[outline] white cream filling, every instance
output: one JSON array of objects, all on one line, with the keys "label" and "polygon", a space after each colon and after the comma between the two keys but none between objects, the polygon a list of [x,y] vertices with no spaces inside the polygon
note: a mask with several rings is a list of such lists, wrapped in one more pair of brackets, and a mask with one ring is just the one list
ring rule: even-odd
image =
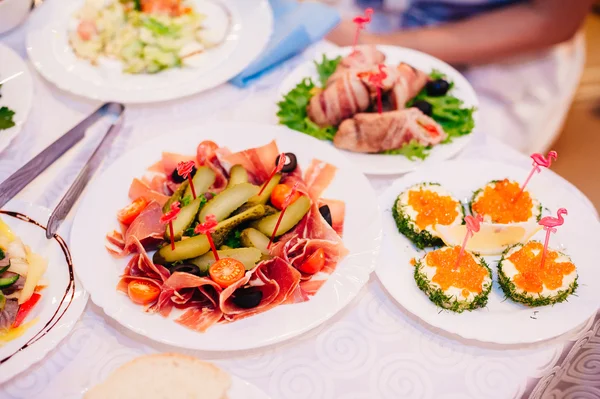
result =
[{"label": "white cream filling", "polygon": [[[463,211],[461,203],[452,196],[452,194],[442,187],[438,185],[432,185],[418,184],[409,188],[400,195],[399,202],[402,208],[402,210],[413,222],[413,228],[419,233],[421,230],[414,222],[419,214],[413,207],[409,205],[409,192],[417,192],[421,190],[433,192],[441,196],[449,196],[457,203],[455,208],[458,214],[454,221],[448,225],[450,226],[459,225],[462,223]],[[437,237],[438,235],[434,228],[434,225],[429,225],[422,229]]]},{"label": "white cream filling", "polygon": [[[456,286],[451,286],[444,290],[443,289],[444,294],[450,297],[454,297],[457,301],[466,302],[473,302],[479,293],[469,291],[468,296],[464,297],[463,292],[464,288],[454,287]],[[437,283],[432,281],[437,271],[437,267],[431,266],[427,264],[427,257],[430,255],[428,254],[421,260],[422,266],[421,271],[424,273],[431,287],[441,289],[441,286]],[[486,269],[487,274],[482,281],[482,288],[492,282]],[[473,257],[476,263],[482,266],[481,258]],[[464,256],[473,256],[470,252],[465,252]],[[448,247],[437,251],[452,249]]]},{"label": "white cream filling", "polygon": [[[577,270],[575,269],[570,273],[563,276],[562,285],[555,289],[549,289],[544,284],[541,293],[527,293],[526,295],[530,297],[536,297],[539,295],[547,297],[551,297],[556,296],[559,292],[567,289],[574,282],[577,277]],[[522,246],[518,245],[513,248],[506,254],[504,259],[502,262],[502,269],[507,278],[512,282],[514,278],[519,272],[514,264],[510,261],[507,258],[522,248]],[[564,255],[560,254],[554,262],[561,263],[571,262],[570,258]],[[517,293],[524,294],[525,290],[515,285],[515,290]],[[539,254],[540,250],[534,250],[533,252],[536,256]],[[549,250],[549,252],[553,250]]]},{"label": "white cream filling", "polygon": [[[525,190],[525,192],[529,193],[532,203],[531,211],[532,215],[525,221],[521,221],[524,222],[536,221],[541,212],[540,209],[540,202],[532,196],[529,191]],[[483,196],[484,192],[487,187],[495,188],[496,183],[489,183],[484,186],[478,194],[473,198],[472,204],[474,204]],[[482,214],[483,220],[488,223],[493,223],[492,219],[490,215]],[[510,180],[510,182],[516,182],[511,180]]]}]

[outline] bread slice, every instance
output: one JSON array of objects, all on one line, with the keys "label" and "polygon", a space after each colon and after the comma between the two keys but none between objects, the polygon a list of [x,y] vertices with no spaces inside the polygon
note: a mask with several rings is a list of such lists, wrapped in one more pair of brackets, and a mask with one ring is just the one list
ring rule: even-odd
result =
[{"label": "bread slice", "polygon": [[125,364],[116,370],[102,383],[89,390],[85,395],[84,399],[136,399],[140,398],[149,399],[227,399],[227,393],[231,384],[231,377],[226,373],[215,366],[193,357],[177,354],[156,354],[139,357]]}]

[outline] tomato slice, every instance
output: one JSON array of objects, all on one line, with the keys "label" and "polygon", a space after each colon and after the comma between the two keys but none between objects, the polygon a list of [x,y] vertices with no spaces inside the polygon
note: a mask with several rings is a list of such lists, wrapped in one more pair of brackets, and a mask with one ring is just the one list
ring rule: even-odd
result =
[{"label": "tomato slice", "polygon": [[[270,199],[273,206],[280,210],[282,209],[285,201],[290,194],[293,189],[287,185],[283,184],[276,185],[271,194],[271,198]],[[292,203],[302,195],[296,191],[291,199],[290,204]]]},{"label": "tomato slice", "polygon": [[17,314],[13,323],[12,327],[15,328],[19,327],[23,322],[35,306],[41,297],[39,293],[34,292],[30,298],[24,303],[19,307]]},{"label": "tomato slice", "polygon": [[244,264],[237,260],[232,258],[222,258],[211,266],[209,270],[209,274],[213,281],[223,288],[226,288],[244,277],[245,271]]},{"label": "tomato slice", "polygon": [[314,274],[320,271],[324,267],[325,263],[325,252],[323,248],[318,248],[313,254],[309,256],[303,264],[298,267],[299,270],[305,273],[310,274]]},{"label": "tomato slice", "polygon": [[214,142],[209,140],[205,140],[200,143],[197,149],[197,152],[200,164],[203,165],[207,162],[211,161],[215,156],[216,150],[220,147]]},{"label": "tomato slice", "polygon": [[161,290],[157,285],[145,280],[131,280],[128,285],[128,294],[131,300],[135,303],[142,305],[146,305],[155,302],[160,294]]},{"label": "tomato slice", "polygon": [[117,214],[118,220],[124,224],[128,225],[132,223],[146,207],[148,205],[148,201],[143,197],[140,197],[135,200],[129,205],[120,210]]}]

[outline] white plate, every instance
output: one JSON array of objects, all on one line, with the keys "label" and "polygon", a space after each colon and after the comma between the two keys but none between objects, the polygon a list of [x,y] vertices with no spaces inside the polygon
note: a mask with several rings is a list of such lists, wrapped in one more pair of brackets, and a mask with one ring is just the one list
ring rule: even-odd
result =
[{"label": "white plate", "polygon": [[27,46],[29,57],[42,75],[61,89],[96,100],[130,103],[145,103],[170,100],[194,94],[217,86],[236,76],[257,57],[267,44],[272,32],[273,18],[271,9],[267,0],[194,0],[196,9],[207,14],[206,24],[227,24],[226,10],[230,13],[231,29],[225,43],[206,53],[203,65],[195,68],[190,67],[167,70],[157,74],[147,74],[133,75],[123,73],[119,67],[105,64],[94,66],[87,61],[77,58],[68,42],[68,31],[74,12],[83,5],[84,0],[64,0],[53,4],[55,8],[44,10],[46,18],[37,18],[36,24],[32,24],[27,36]]},{"label": "white plate", "polygon": [[[78,279],[73,280],[74,288],[71,284],[72,269],[69,265],[70,255],[65,243],[63,248],[57,239],[45,239],[45,229],[32,223],[2,213],[0,216],[23,241],[27,245],[35,252],[48,259],[48,269],[43,277],[50,283],[42,292],[41,301],[27,320],[38,318],[37,322],[27,330],[24,335],[0,347],[0,362],[8,358],[5,362],[0,364],[0,383],[5,382],[43,358],[49,352],[59,344],[71,331],[85,307],[88,297]],[[18,212],[45,226],[51,212],[47,209],[31,204],[17,201],[13,201],[4,206],[3,211]],[[19,350],[37,336],[41,337],[24,349]]]},{"label": "white plate", "polygon": [[[462,150],[471,138],[473,131],[469,135],[454,139],[452,143],[445,145],[437,145],[431,150],[427,159],[411,161],[406,157],[399,155],[361,154],[343,150],[341,151],[366,174],[384,175],[404,173],[415,169],[425,164],[443,161],[452,157]],[[455,69],[441,60],[415,50],[393,46],[380,45],[376,47],[386,55],[386,64],[397,64],[401,62],[405,62],[429,74],[435,68],[448,76],[449,80],[454,81],[453,95],[464,101],[464,107],[478,107],[478,100],[473,89],[467,80]],[[318,77],[313,61],[307,61],[299,66],[287,76],[280,87],[279,92],[281,97],[290,91],[304,78],[310,77],[317,83]],[[348,55],[351,51],[350,46],[334,50],[325,53],[328,58]],[[478,111],[473,114],[475,121],[475,125],[478,126]],[[315,59],[317,62],[321,60],[323,54],[319,54]]]},{"label": "white plate", "polygon": [[[76,214],[71,235],[72,250],[76,265],[76,272],[96,304],[103,308],[106,313],[131,330],[157,341],[185,348],[221,351],[255,348],[289,339],[313,328],[331,317],[354,298],[374,269],[381,238],[381,219],[375,194],[368,181],[346,158],[329,146],[305,135],[278,126],[245,124],[214,123],[168,134],[148,142],[124,156],[109,167],[103,175],[93,181]],[[128,259],[114,259],[104,248],[106,234],[118,227],[115,213],[129,202],[127,195],[132,178],[143,175],[146,169],[160,159],[162,151],[194,154],[199,142],[206,139],[212,140],[235,151],[263,145],[276,138],[280,151],[295,152],[300,166],[305,168],[313,158],[326,160],[339,168],[334,180],[324,194],[325,198],[341,199],[346,202],[346,216],[344,230],[344,244],[350,251],[317,294],[306,303],[279,306],[267,312],[233,323],[213,326],[204,334],[190,330],[169,319],[145,313],[121,293],[117,292],[116,287]]]},{"label": "white plate", "polygon": [[33,92],[33,85],[31,75],[24,61],[10,48],[0,43],[0,82],[6,79],[10,79],[0,87],[0,107],[6,106],[15,112],[13,119],[15,123],[14,127],[4,130],[0,130],[0,152],[6,148],[12,140],[21,130],[29,113],[32,104]]},{"label": "white plate", "polygon": [[[413,267],[408,263],[412,257],[422,258],[424,252],[418,250],[399,232],[390,212],[397,195],[411,185],[420,182],[438,182],[464,202],[468,202],[473,191],[494,179],[510,178],[522,182],[529,171],[512,165],[482,161],[462,160],[446,162],[421,169],[398,180],[380,196],[380,206],[383,211],[384,240],[379,264],[376,273],[388,292],[407,310],[433,326],[469,339],[502,344],[518,344],[535,342],[549,339],[567,332],[583,323],[594,314],[600,305],[600,274],[597,251],[600,246],[600,223],[587,204],[581,201],[563,179],[555,175],[543,172],[532,179],[529,189],[545,208],[544,213],[556,215],[557,208],[566,207],[569,213],[565,218],[565,222],[551,238],[549,246],[563,250],[571,257],[577,268],[579,276],[577,292],[565,302],[551,306],[531,308],[506,300],[497,282],[497,257],[486,257],[494,275],[494,285],[486,308],[460,314],[439,310],[417,287],[413,277]],[[532,238],[543,241],[545,232],[541,231]]]}]

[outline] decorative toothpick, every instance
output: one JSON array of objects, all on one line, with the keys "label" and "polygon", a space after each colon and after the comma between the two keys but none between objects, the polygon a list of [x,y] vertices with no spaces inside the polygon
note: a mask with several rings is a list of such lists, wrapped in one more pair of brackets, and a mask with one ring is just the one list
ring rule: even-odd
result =
[{"label": "decorative toothpick", "polygon": [[218,223],[214,214],[210,214],[205,217],[205,222],[197,225],[194,230],[195,233],[200,234],[205,234],[209,242],[212,251],[214,255],[215,260],[218,261],[219,259],[218,253],[215,246],[211,235],[215,230]]},{"label": "decorative toothpick", "polygon": [[261,195],[264,190],[267,186],[276,173],[280,173],[283,168],[286,162],[286,157],[285,153],[281,153],[278,158],[277,161],[276,165],[270,175],[266,182],[263,185],[258,194],[259,195]]},{"label": "decorative toothpick", "polygon": [[564,221],[563,215],[568,215],[567,209],[563,208],[559,208],[557,212],[557,217],[547,216],[541,219],[538,224],[543,226],[544,230],[546,230],[546,234],[544,246],[542,255],[541,264],[541,268],[543,268],[547,252],[547,248],[549,243],[549,239],[551,234],[556,232],[556,227],[563,225]]},{"label": "decorative toothpick", "polygon": [[176,201],[171,204],[170,209],[171,210],[164,214],[160,218],[160,222],[164,224],[168,223],[169,225],[171,248],[173,250],[175,249],[174,240],[174,235],[173,222],[176,218],[181,210],[179,201]]},{"label": "decorative toothpick", "polygon": [[356,52],[356,48],[358,41],[360,33],[371,21],[371,17],[373,13],[373,8],[367,8],[364,13],[364,16],[358,16],[353,19],[353,21],[356,25],[356,30],[353,45],[353,49],[352,53]]},{"label": "decorative toothpick", "polygon": [[377,97],[378,113],[381,114],[382,112],[382,92],[383,82],[388,76],[384,69],[387,67],[383,64],[378,64],[378,72],[371,71],[358,73],[358,77],[361,78],[367,77],[369,83],[376,87]]},{"label": "decorative toothpick", "polygon": [[481,226],[480,225],[483,220],[482,216],[478,215],[474,217],[469,215],[465,217],[466,228],[467,230],[458,256],[457,261],[454,268],[458,268],[466,247],[468,240],[475,234],[473,233],[479,232]]},{"label": "decorative toothpick", "polygon": [[285,212],[295,197],[298,187],[299,183],[297,181],[292,188],[292,189],[284,201],[282,205],[281,213],[278,218],[274,229],[269,242],[266,249],[269,249],[276,235],[276,233],[281,222]]},{"label": "decorative toothpick", "polygon": [[191,175],[195,166],[194,161],[181,161],[177,166],[177,173],[183,178],[188,180],[192,193],[193,199],[195,200],[197,196],[196,195],[195,188],[193,183],[193,179]]},{"label": "decorative toothpick", "polygon": [[541,166],[548,168],[551,166],[552,161],[557,159],[557,151],[549,151],[546,157],[539,153],[535,153],[531,155],[533,162],[533,167],[524,183],[521,188],[520,192],[517,195],[514,200],[518,199],[523,192],[524,192],[525,188],[531,179],[534,174],[541,172]]}]

